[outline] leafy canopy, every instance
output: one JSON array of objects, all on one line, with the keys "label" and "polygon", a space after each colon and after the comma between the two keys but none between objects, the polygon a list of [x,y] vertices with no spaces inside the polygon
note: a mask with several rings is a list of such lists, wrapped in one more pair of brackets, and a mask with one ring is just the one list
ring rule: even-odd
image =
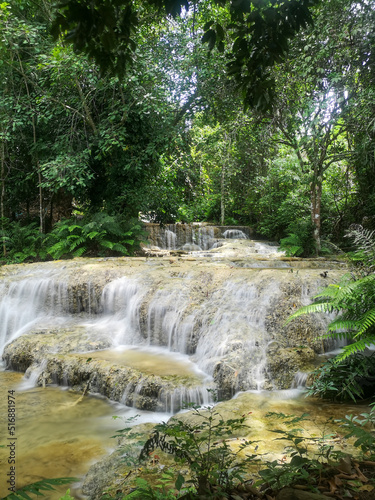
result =
[{"label": "leafy canopy", "polygon": [[[235,80],[242,91],[245,106],[255,106],[265,109],[269,107],[274,94],[274,82],[269,69],[284,59],[289,49],[289,42],[301,29],[312,23],[312,10],[321,0],[261,0],[211,0],[212,11],[223,10],[229,11],[228,23],[217,22],[214,13],[203,27],[202,42],[207,43],[209,51],[215,47],[221,52],[228,51],[229,61],[226,72]],[[125,74],[127,68],[135,59],[137,30],[146,16],[157,13],[171,16],[186,15],[186,11],[199,9],[202,2],[195,2],[187,0],[148,0],[141,4],[133,0],[65,0],[58,5],[53,25],[53,32],[55,36],[63,35],[66,41],[72,43],[75,50],[84,52],[95,60],[103,72],[108,71],[121,77]]]}]

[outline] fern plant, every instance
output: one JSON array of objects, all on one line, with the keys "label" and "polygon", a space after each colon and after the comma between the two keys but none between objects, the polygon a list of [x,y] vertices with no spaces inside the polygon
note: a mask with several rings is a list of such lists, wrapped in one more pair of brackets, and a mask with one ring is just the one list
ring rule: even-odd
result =
[{"label": "fern plant", "polygon": [[123,218],[119,216],[111,216],[103,212],[87,217],[81,221],[74,221],[70,219],[63,220],[56,224],[49,236],[49,245],[47,249],[48,253],[55,259],[74,257],[79,257],[83,255],[128,255],[134,252],[141,240],[142,230],[141,224],[137,221],[127,221]]},{"label": "fern plant", "polygon": [[303,244],[301,240],[298,235],[294,234],[289,234],[288,236],[280,240],[280,249],[285,251],[287,256],[298,256],[302,255],[304,251]]},{"label": "fern plant", "polygon": [[364,399],[372,395],[372,386],[375,380],[375,356],[365,356],[361,353],[355,353],[341,361],[330,359],[314,370],[310,376],[311,384],[307,392],[308,395],[318,396],[324,399],[329,399],[335,401],[346,401],[351,399],[355,402],[359,399]]},{"label": "fern plant", "polygon": [[[238,482],[242,482],[250,463],[254,464],[257,460],[255,455],[251,454],[239,459],[238,455],[247,447],[255,442],[244,441],[240,443],[237,451],[233,451],[224,438],[235,435],[237,431],[247,427],[245,423],[245,416],[235,419],[224,420],[215,407],[201,408],[196,405],[189,405],[193,410],[194,417],[193,424],[177,418],[156,425],[151,436],[144,445],[140,455],[140,461],[146,460],[157,447],[167,453],[174,455],[175,461],[181,465],[188,466],[190,479],[187,483],[194,488],[197,494],[205,498],[211,498],[214,490],[221,493],[220,497],[226,497]],[[182,488],[184,481],[183,476],[177,478],[179,486],[178,491]]]},{"label": "fern plant", "polygon": [[[29,495],[29,493],[38,496],[43,496],[43,492],[49,491],[47,492],[55,491],[55,487],[60,485],[69,484],[78,481],[78,479],[73,477],[66,478],[44,479],[18,489],[14,493],[10,493],[10,494],[3,498],[3,500],[19,500],[23,499],[30,500],[34,500]],[[73,497],[65,495],[65,499]]]},{"label": "fern plant", "polygon": [[[349,233],[358,247],[353,254],[358,267],[359,257],[361,258],[360,274],[355,267],[352,273],[343,277],[338,284],[331,284],[320,293],[314,297],[314,303],[301,308],[288,319],[287,323],[300,316],[309,313],[337,313],[336,318],[329,324],[326,336],[337,339],[345,339],[349,342],[336,359],[340,361],[355,353],[363,351],[369,346],[375,343],[375,275],[373,271],[375,263],[375,231],[370,232],[358,226]],[[367,269],[364,276],[363,269]]]},{"label": "fern plant", "polygon": [[2,232],[1,233],[3,246],[6,254],[2,256],[4,260],[9,263],[20,263],[26,261],[44,259],[46,256],[43,246],[45,236],[40,233],[36,224],[32,223],[27,225],[23,225],[19,222],[12,222],[5,218],[1,219]]},{"label": "fern plant", "polygon": [[354,264],[356,264],[356,273],[362,277],[373,273],[375,269],[375,230],[368,230],[359,225],[352,225],[346,237],[351,238],[357,250],[348,254]]}]

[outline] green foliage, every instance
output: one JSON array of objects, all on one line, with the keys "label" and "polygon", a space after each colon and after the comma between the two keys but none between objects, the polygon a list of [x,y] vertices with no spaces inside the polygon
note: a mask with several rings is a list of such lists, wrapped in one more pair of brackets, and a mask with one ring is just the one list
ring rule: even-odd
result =
[{"label": "green foliage", "polygon": [[324,431],[321,436],[317,436],[307,433],[303,427],[303,423],[309,419],[307,413],[300,416],[291,415],[287,415],[280,413],[269,412],[266,416],[276,418],[282,421],[283,425],[287,427],[285,430],[279,429],[273,431],[281,436],[276,440],[285,440],[290,443],[285,450],[289,460],[266,462],[266,467],[258,472],[262,479],[256,483],[261,486],[265,481],[267,485],[272,491],[277,491],[285,487],[292,486],[296,484],[302,484],[312,491],[320,492],[317,487],[323,476],[327,471],[327,464],[329,461],[336,460],[344,454],[339,451],[334,452],[333,447],[329,442],[333,435]]},{"label": "green foliage", "polygon": [[369,275],[375,271],[375,230],[369,230],[359,225],[352,225],[346,237],[352,239],[356,249],[355,251],[349,254],[351,260],[356,266],[356,270],[362,278],[363,277]]},{"label": "green foliage", "polygon": [[353,445],[361,450],[364,460],[375,460],[375,403],[371,403],[371,408],[369,412],[363,413],[358,416],[348,415],[338,421],[341,425],[342,429],[346,432],[345,437],[347,439],[353,437],[357,438]]},{"label": "green foliage", "polygon": [[370,385],[373,389],[375,380],[375,356],[364,356],[360,353],[375,342],[375,275],[373,270],[375,251],[375,231],[368,231],[357,225],[348,235],[354,239],[357,249],[352,255],[359,271],[344,276],[338,284],[331,284],[320,293],[314,297],[314,303],[301,308],[288,319],[286,323],[302,315],[310,313],[336,313],[335,319],[328,325],[326,337],[343,340],[350,342],[334,360],[328,360],[314,372],[314,381],[309,393],[332,399],[350,399],[355,400],[368,396],[368,391],[363,385]]},{"label": "green foliage", "polygon": [[55,259],[70,257],[79,257],[85,255],[128,255],[136,250],[139,246],[142,233],[142,225],[138,222],[130,222],[119,216],[111,216],[103,212],[100,212],[87,217],[80,221],[77,221],[69,219],[60,221],[48,236],[48,245],[47,252]]},{"label": "green foliage", "polygon": [[[229,491],[235,483],[241,481],[246,471],[246,464],[254,462],[255,456],[251,455],[240,461],[237,459],[237,455],[251,443],[246,441],[241,443],[237,452],[233,452],[226,439],[245,427],[244,421],[245,417],[225,421],[214,407],[204,409],[195,406],[192,413],[194,418],[191,422],[175,417],[168,422],[156,425],[151,436],[146,442],[139,458],[144,461],[157,448],[173,455],[177,463],[189,467],[191,479],[187,483],[192,485],[199,495],[205,495],[209,499],[214,487],[222,492]],[[179,481],[177,477],[178,484],[182,483],[182,475]]]},{"label": "green foliage", "polygon": [[4,248],[5,245],[6,255],[3,255],[2,260],[4,260],[8,263],[20,263],[25,261],[44,260],[46,253],[43,248],[44,239],[44,235],[41,234],[35,223],[32,223],[25,226],[20,223],[22,222],[11,222],[5,218],[0,221],[2,226],[1,237]]},{"label": "green foliage", "polygon": [[365,276],[359,278],[354,274],[344,276],[338,284],[331,284],[320,293],[314,297],[315,303],[301,308],[288,319],[286,323],[304,314],[322,312],[330,313],[334,312],[338,313],[335,319],[329,324],[326,336],[336,339],[347,339],[351,342],[343,350],[336,360],[340,361],[355,353],[363,350],[375,342],[375,274],[371,273],[373,264],[375,243],[374,232],[365,231],[361,226],[351,232],[351,236],[355,235],[358,248],[354,254],[357,263],[361,259],[363,269],[367,269]]},{"label": "green foliage", "polygon": [[189,490],[185,489],[181,490],[185,481],[184,477],[179,474],[175,480],[175,471],[167,470],[162,473],[157,483],[153,486],[150,485],[147,480],[140,478],[136,478],[136,489],[132,492],[124,497],[123,498],[127,500],[141,500],[145,499],[150,500],[174,500],[179,497],[181,492],[185,498],[188,498]]},{"label": "green foliage", "polygon": [[[56,486],[67,484],[78,481],[78,479],[73,477],[68,478],[45,479],[23,487],[18,489],[16,493],[11,493],[2,500],[33,500],[33,498],[29,496],[29,493],[35,495],[39,496],[43,496],[42,492],[49,491],[54,491]],[[65,495],[64,499],[68,499],[72,497]]]},{"label": "green foliage", "polygon": [[312,382],[306,394],[332,400],[344,401],[351,400],[355,401],[372,396],[375,379],[375,355],[365,356],[361,353],[353,353],[352,355],[340,361],[333,359],[328,360],[312,372],[311,377]]},{"label": "green foliage", "polygon": [[294,234],[290,234],[289,236],[280,240],[280,249],[285,251],[287,256],[300,256],[304,251],[303,244],[301,240],[298,235]]},{"label": "green foliage", "polygon": [[[215,16],[204,23],[202,42],[207,44],[210,51],[216,46],[220,54],[224,51],[226,45],[230,46],[231,55],[227,73],[234,78],[242,91],[245,104],[264,109],[269,109],[274,90],[274,82],[270,75],[270,68],[284,59],[288,50],[289,42],[301,28],[312,22],[311,8],[319,3],[319,0],[301,0],[297,3],[287,2],[280,4],[255,2],[231,2],[224,0],[212,3],[213,10],[230,8],[230,15],[224,24],[215,21]],[[95,0],[89,9],[90,3],[85,1],[69,0],[56,12],[53,30],[56,36],[62,34],[74,47],[94,58],[104,72],[109,71],[123,77],[125,69],[136,59],[136,32],[139,27],[139,15],[143,11],[130,2],[107,1],[105,5]],[[163,9],[166,14],[179,15],[183,9],[190,10],[192,2],[185,0],[153,0],[144,3],[143,9]]]},{"label": "green foliage", "polygon": [[314,241],[312,237],[312,224],[309,222],[301,220],[302,221],[294,222],[288,227],[295,229],[295,233],[290,233],[287,237],[280,240],[280,248],[286,251],[286,256],[302,256],[306,257],[310,256],[315,253]]}]

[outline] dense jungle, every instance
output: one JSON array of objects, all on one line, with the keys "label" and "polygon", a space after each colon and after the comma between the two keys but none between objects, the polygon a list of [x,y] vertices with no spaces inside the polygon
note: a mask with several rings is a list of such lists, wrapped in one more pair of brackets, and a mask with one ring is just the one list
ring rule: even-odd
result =
[{"label": "dense jungle", "polygon": [[[10,393],[16,385],[22,402],[32,387],[43,408],[45,395],[66,409],[95,404],[73,417],[67,428],[97,412],[100,418],[110,411],[102,400],[90,404],[92,393],[141,412],[124,413],[118,428],[105,427],[107,435],[115,433],[115,453],[86,452],[92,466],[81,469],[74,461],[67,477],[31,472],[16,484],[11,475],[1,498],[12,500],[53,492],[47,499],[205,499],[324,500],[328,498],[375,499],[375,0],[12,0],[0,2],[0,239],[0,325],[1,384]],[[274,400],[297,389],[307,395],[306,403],[279,405]],[[272,432],[286,447],[263,448],[262,435],[270,442]],[[51,396],[56,385],[72,388],[79,400],[70,394]],[[181,232],[192,234],[187,246],[175,244]],[[106,350],[127,346],[124,356]],[[95,423],[91,435],[105,432]],[[22,381],[17,372],[27,373],[29,382]],[[252,424],[259,434],[248,433]]]}]

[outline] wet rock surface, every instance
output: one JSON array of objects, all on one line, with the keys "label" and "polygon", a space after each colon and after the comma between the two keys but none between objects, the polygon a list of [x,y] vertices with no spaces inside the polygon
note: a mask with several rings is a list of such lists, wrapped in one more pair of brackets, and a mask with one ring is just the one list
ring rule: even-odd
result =
[{"label": "wet rock surface", "polygon": [[[2,267],[1,272],[3,280],[3,295],[9,293],[10,287],[43,276],[52,283],[43,304],[47,318],[37,319],[29,333],[10,341],[4,350],[3,357],[10,368],[23,371],[48,359],[48,367],[38,384],[51,382],[71,385],[79,391],[86,389],[105,395],[118,401],[130,402],[143,409],[160,408],[160,395],[164,386],[173,391],[182,384],[189,384],[187,378],[178,382],[156,378],[130,367],[119,367],[115,373],[103,362],[85,361],[90,357],[72,356],[72,353],[91,352],[123,344],[161,346],[169,351],[187,353],[200,370],[212,377],[222,398],[231,398],[235,392],[253,389],[280,389],[290,387],[297,372],[311,369],[316,355],[331,348],[330,344],[316,339],[325,332],[328,319],[319,315],[303,316],[285,325],[286,319],[302,305],[306,305],[317,292],[329,282],[321,274],[321,269],[328,270],[328,280],[333,283],[345,272],[345,266],[338,261],[289,259],[276,252],[277,248],[268,247],[269,255],[265,254],[263,244],[248,240],[226,240],[221,247],[211,250],[209,258],[193,253],[187,256],[154,258],[78,259],[72,261]],[[139,392],[139,379],[145,379],[143,392]],[[56,319],[50,312],[55,307],[60,319]],[[117,322],[106,321],[109,316],[117,318]],[[262,266],[250,268],[251,263]]]}]

